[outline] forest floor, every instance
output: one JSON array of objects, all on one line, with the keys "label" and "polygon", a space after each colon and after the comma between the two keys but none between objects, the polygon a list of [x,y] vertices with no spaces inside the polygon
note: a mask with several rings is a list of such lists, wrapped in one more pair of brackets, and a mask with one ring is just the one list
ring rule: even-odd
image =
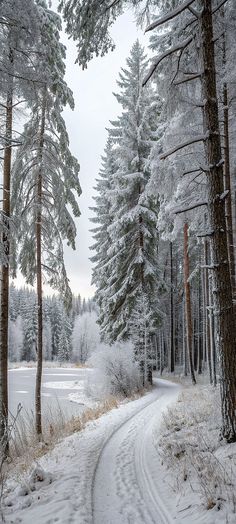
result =
[{"label": "forest floor", "polygon": [[141,398],[121,405],[94,421],[89,422],[83,430],[64,439],[52,450],[17,478],[13,476],[8,482],[2,504],[3,515],[6,522],[28,524],[51,524],[55,522],[62,524],[160,524],[181,523],[232,524],[236,522],[235,501],[236,445],[226,445],[219,442],[218,435],[219,422],[217,392],[205,386],[185,387],[162,380],[155,380],[155,387]]}]

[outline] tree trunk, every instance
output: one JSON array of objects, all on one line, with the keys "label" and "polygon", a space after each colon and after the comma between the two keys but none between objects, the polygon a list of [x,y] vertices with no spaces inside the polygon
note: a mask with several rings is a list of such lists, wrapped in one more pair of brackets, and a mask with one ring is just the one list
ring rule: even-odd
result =
[{"label": "tree trunk", "polygon": [[185,331],[185,298],[183,295],[183,303],[182,310],[183,308],[182,315],[182,321],[183,339],[183,360],[184,376],[187,376],[188,372],[187,352],[186,342]]},{"label": "tree trunk", "polygon": [[208,366],[210,383],[213,384],[212,363],[211,342],[210,319],[210,313],[209,309],[210,305],[209,286],[209,280],[208,271],[207,267],[209,263],[208,249],[208,245],[207,240],[204,240],[204,265],[206,266],[204,270],[204,277],[205,293],[204,291],[205,297],[206,322],[206,351]]},{"label": "tree trunk", "polygon": [[211,243],[213,269],[214,295],[214,306],[217,317],[217,342],[220,361],[222,422],[222,435],[229,442],[236,441],[236,383],[235,379],[236,373],[236,329],[233,305],[226,230],[225,209],[224,199],[219,198],[224,192],[223,177],[223,170],[221,150],[217,97],[212,14],[212,0],[200,0],[201,7],[200,32],[202,40],[202,54],[203,64],[202,87],[204,103],[204,120],[205,130],[208,134],[205,144],[206,159],[208,164],[207,179],[209,198],[209,215],[210,227],[212,232]]},{"label": "tree trunk", "polygon": [[196,384],[195,373],[194,375],[193,357],[192,352],[193,354],[193,335],[192,320],[191,303],[191,299],[189,278],[190,274],[189,265],[188,240],[188,225],[186,222],[184,225],[184,278],[185,300],[186,327],[187,335],[187,343],[189,362],[191,378],[193,384]]},{"label": "tree trunk", "polygon": [[197,351],[198,359],[197,368],[198,374],[202,374],[203,360],[203,347],[202,326],[202,297],[201,276],[200,268],[201,260],[201,247],[199,247],[199,262],[198,283],[198,313],[197,332],[198,330],[197,339]]},{"label": "tree trunk", "polygon": [[174,292],[173,288],[174,284],[173,279],[173,246],[171,241],[170,243],[170,373],[174,372],[175,368],[175,348],[174,327],[174,311],[173,292]]},{"label": "tree trunk", "polygon": [[223,93],[223,100],[224,108],[223,112],[224,116],[224,190],[228,192],[225,202],[226,229],[227,234],[228,252],[230,267],[231,282],[233,297],[235,297],[235,268],[234,245],[233,233],[232,212],[231,185],[230,168],[229,136],[229,118],[228,99],[228,95],[227,84],[224,84]]},{"label": "tree trunk", "polygon": [[[3,176],[3,220],[4,230],[2,236],[2,241],[4,248],[5,262],[2,266],[1,271],[1,276],[2,280],[1,285],[0,308],[0,323],[1,327],[0,346],[0,442],[2,446],[3,455],[8,455],[9,444],[8,437],[8,334],[9,312],[9,267],[10,245],[9,231],[10,223],[10,192],[11,170],[12,144],[12,125],[13,103],[13,82],[12,77],[9,80],[9,87],[7,99],[6,110],[5,146],[4,151]],[[9,62],[13,68],[13,54],[10,50],[9,57]]]},{"label": "tree trunk", "polygon": [[43,93],[42,108],[41,124],[39,138],[39,147],[38,160],[39,164],[37,176],[37,196],[36,225],[36,252],[37,278],[36,276],[37,284],[37,367],[36,376],[35,399],[35,410],[36,432],[40,438],[42,434],[42,424],[41,401],[42,364],[43,358],[43,321],[42,298],[42,247],[41,243],[42,237],[42,187],[43,153],[44,141],[45,123],[46,101],[46,88]]}]

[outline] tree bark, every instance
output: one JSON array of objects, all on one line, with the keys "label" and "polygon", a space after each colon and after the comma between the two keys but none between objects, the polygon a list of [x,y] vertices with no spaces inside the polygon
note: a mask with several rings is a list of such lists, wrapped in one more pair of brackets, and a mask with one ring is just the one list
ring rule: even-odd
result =
[{"label": "tree bark", "polygon": [[224,190],[221,148],[216,85],[216,77],[213,34],[212,5],[211,0],[200,0],[201,8],[200,29],[203,67],[202,84],[202,91],[204,102],[204,119],[205,131],[210,134],[205,142],[205,149],[208,166],[207,179],[209,199],[209,214],[210,228],[214,233],[211,238],[212,262],[214,266],[213,275],[214,289],[214,307],[217,318],[217,351],[220,360],[222,423],[222,435],[229,442],[236,441],[236,383],[235,379],[236,373],[236,329],[233,304],[230,271],[228,257],[228,249],[226,229],[225,210],[224,200],[220,198]]},{"label": "tree bark", "polygon": [[[9,312],[9,278],[10,234],[10,192],[11,170],[12,146],[12,126],[13,104],[13,82],[12,77],[9,80],[9,84],[6,107],[5,147],[4,150],[3,177],[3,220],[4,230],[2,235],[2,239],[6,261],[2,266],[1,271],[1,276],[2,280],[1,285],[0,310],[1,337],[0,338],[0,442],[2,446],[3,455],[8,455],[9,446],[8,435],[8,334]],[[9,64],[13,69],[13,53],[10,49],[9,56]]]},{"label": "tree bark", "polygon": [[[205,266],[204,271],[204,287],[205,301],[206,323],[206,333],[205,331],[206,339],[205,338],[206,346],[206,353],[208,365],[210,383],[213,384],[212,363],[211,343],[210,320],[210,315],[209,308],[210,304],[209,289],[209,276],[208,274],[209,270]],[[204,265],[208,266],[209,263],[208,246],[207,240],[204,240]]]},{"label": "tree bark", "polygon": [[189,362],[190,372],[193,385],[196,384],[193,362],[193,334],[192,321],[191,302],[191,298],[189,278],[190,274],[189,265],[188,240],[188,225],[186,222],[184,225],[184,278],[185,300],[185,307],[186,323],[187,339],[187,343]]},{"label": "tree bark", "polygon": [[182,315],[182,323],[183,341],[183,364],[184,376],[187,376],[188,372],[187,352],[185,333],[185,296],[183,296],[183,303],[182,310],[183,308]]},{"label": "tree bark", "polygon": [[175,348],[174,327],[174,306],[173,295],[174,291],[173,286],[174,288],[173,275],[173,246],[171,241],[170,243],[170,373],[174,372],[175,368]]},{"label": "tree bark", "polygon": [[225,206],[226,226],[228,249],[228,254],[230,266],[231,283],[232,289],[233,297],[235,297],[235,265],[234,246],[233,231],[232,210],[231,187],[230,164],[229,137],[229,121],[228,98],[228,92],[227,85],[225,82],[223,89],[223,101],[224,107],[223,111],[224,117],[224,190],[229,192],[225,200]]},{"label": "tree bark", "polygon": [[[198,316],[197,329],[198,333],[197,338],[197,353],[198,357],[197,368],[198,374],[202,374],[203,360],[203,346],[202,325],[203,321],[202,316],[202,298],[201,277],[201,273],[199,268],[198,279]],[[201,244],[199,247],[199,267],[201,263]]]},{"label": "tree bark", "polygon": [[36,432],[40,439],[42,434],[42,423],[41,400],[42,367],[43,355],[43,319],[42,296],[42,188],[43,166],[43,152],[44,142],[45,124],[46,102],[46,87],[43,93],[41,123],[39,137],[38,169],[37,178],[37,191],[36,200],[37,204],[36,211],[36,263],[37,297],[37,366],[36,375],[35,398],[35,412]]}]

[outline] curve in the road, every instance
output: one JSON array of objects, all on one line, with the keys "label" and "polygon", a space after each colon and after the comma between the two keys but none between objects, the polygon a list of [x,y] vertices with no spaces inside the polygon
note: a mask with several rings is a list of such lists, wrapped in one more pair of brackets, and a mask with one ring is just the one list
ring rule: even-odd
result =
[{"label": "curve in the road", "polygon": [[173,520],[161,499],[155,484],[156,471],[154,471],[156,453],[153,442],[153,429],[161,418],[162,411],[177,397],[179,390],[178,386],[169,385],[163,381],[158,381],[155,397],[116,428],[102,447],[95,470],[92,486],[92,500],[93,520],[94,524],[172,524]]}]

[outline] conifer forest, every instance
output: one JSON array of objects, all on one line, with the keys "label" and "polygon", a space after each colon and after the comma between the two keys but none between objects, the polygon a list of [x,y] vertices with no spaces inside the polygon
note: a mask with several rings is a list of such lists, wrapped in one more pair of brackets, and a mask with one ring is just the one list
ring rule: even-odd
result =
[{"label": "conifer forest", "polygon": [[0,0],[0,437],[0,522],[19,524],[172,524],[236,524],[236,4],[235,0]]}]

